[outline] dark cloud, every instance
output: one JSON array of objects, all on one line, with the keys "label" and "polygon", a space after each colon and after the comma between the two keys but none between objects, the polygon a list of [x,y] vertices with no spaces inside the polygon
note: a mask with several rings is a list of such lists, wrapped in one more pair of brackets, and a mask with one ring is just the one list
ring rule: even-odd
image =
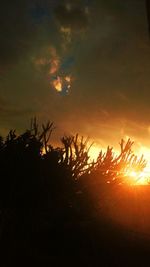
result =
[{"label": "dark cloud", "polygon": [[150,33],[150,1],[148,0],[146,0],[146,4],[147,16],[148,25],[149,31],[149,35]]},{"label": "dark cloud", "polygon": [[28,13],[29,5],[29,1],[21,0],[23,1],[5,1],[1,4],[0,13],[0,26],[1,30],[0,39],[0,65],[3,65],[3,67],[6,65],[10,65],[15,62],[17,62],[18,58],[28,50],[30,46],[30,39],[33,38],[33,34],[35,29],[29,20]]},{"label": "dark cloud", "polygon": [[[41,45],[42,40],[44,44],[43,38],[48,39],[48,29],[50,32],[49,25],[50,27],[51,16],[54,6],[52,4],[50,10],[50,5],[47,0],[42,1],[34,0],[33,1],[27,0],[13,0],[15,1],[6,0],[1,3],[0,12],[0,68],[0,72],[6,71],[6,68],[11,68],[13,64],[17,64],[19,60],[21,60],[27,56],[31,54],[31,52]],[[51,30],[52,32],[52,25]]]},{"label": "dark cloud", "polygon": [[86,9],[76,6],[59,5],[55,10],[55,16],[58,21],[62,27],[69,28],[76,31],[86,29],[89,23],[88,15],[85,10]]},{"label": "dark cloud", "polygon": [[[91,1],[85,0],[70,0],[71,5],[66,5],[66,0],[6,0],[1,3],[0,14],[0,72],[3,76],[0,80],[0,95],[4,95],[9,103],[0,98],[0,117],[1,125],[19,127],[23,126],[28,119],[35,112],[44,119],[52,118],[63,131],[74,133],[78,131],[83,134],[110,142],[116,136],[115,142],[124,135],[135,136],[135,132],[139,132],[138,124],[144,123],[144,129],[148,129],[150,123],[149,119],[150,57],[150,48],[148,38],[148,26],[144,0],[128,0],[124,1],[114,0],[95,0]],[[72,69],[73,75],[73,84],[70,95],[63,97],[51,90],[49,77],[47,73],[53,57],[47,48],[52,46],[57,50],[55,57],[60,59],[60,69],[64,71]],[[144,130],[141,127],[141,137]],[[6,68],[10,70],[5,72]]]}]

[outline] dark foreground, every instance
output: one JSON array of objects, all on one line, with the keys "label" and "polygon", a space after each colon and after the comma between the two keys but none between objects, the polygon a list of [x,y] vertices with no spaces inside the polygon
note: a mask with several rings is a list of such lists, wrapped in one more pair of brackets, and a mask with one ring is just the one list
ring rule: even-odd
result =
[{"label": "dark foreground", "polygon": [[[138,266],[145,267],[150,266],[150,193],[149,187],[128,188],[116,187],[113,191],[111,187],[105,195],[105,199],[100,197],[95,206],[90,206],[90,209],[84,208],[81,198],[78,206],[83,208],[78,210],[72,208],[64,207],[62,200],[58,203],[55,198],[54,206],[49,204],[47,210],[35,209],[35,205],[30,209],[31,202],[23,208],[24,198],[22,203],[18,201],[18,210],[16,207],[12,214],[10,213],[1,224],[2,228],[1,235],[1,267],[14,266],[34,266],[38,267],[53,266],[108,266],[121,267]],[[95,208],[102,201],[102,210]],[[50,202],[53,200],[50,197]],[[87,198],[85,203],[87,205]]]},{"label": "dark foreground", "polygon": [[60,223],[62,224],[57,223],[42,231],[36,231],[29,229],[28,232],[25,228],[20,229],[16,229],[16,232],[12,231],[12,233],[5,233],[1,245],[1,266],[119,266],[150,266],[150,240],[147,236],[123,229],[110,223],[94,222],[82,221],[84,222]]},{"label": "dark foreground", "polygon": [[[49,145],[49,138],[51,134],[53,124],[47,123],[46,126],[42,125],[42,133],[40,133],[35,119],[31,125],[31,129],[18,136],[16,135],[15,131],[11,131],[5,139],[0,137],[0,247],[0,266],[5,267],[14,266],[19,267],[34,266],[39,267],[52,266],[108,266],[113,267],[146,266],[150,266],[150,187],[134,188],[127,186],[119,186],[121,177],[113,179],[116,172],[108,172],[107,170],[121,170],[119,166],[131,163],[134,157],[134,165],[143,168],[144,161],[143,158],[139,161],[131,152],[132,143],[129,139],[125,146],[122,140],[120,155],[116,158],[109,146],[106,154],[100,154],[96,163],[88,163],[88,149],[86,149],[86,142],[83,138],[79,139],[77,134],[75,137],[62,137],[63,148],[55,148]],[[46,153],[42,154],[43,148],[45,148]],[[106,183],[109,179],[110,184]]]}]

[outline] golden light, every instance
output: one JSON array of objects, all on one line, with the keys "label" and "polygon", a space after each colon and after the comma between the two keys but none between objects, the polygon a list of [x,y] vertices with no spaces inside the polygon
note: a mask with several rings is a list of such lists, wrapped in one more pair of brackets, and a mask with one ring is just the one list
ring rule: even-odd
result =
[{"label": "golden light", "polygon": [[71,88],[71,76],[67,75],[69,76],[65,76],[61,75],[63,76],[58,76],[52,81],[52,85],[54,89],[58,92],[63,92],[67,94],[69,93],[69,89]]},{"label": "golden light", "polygon": [[96,161],[100,152],[100,148],[98,146],[94,146],[94,145],[90,148],[89,153],[89,155],[91,159],[92,160]]},{"label": "golden light", "polygon": [[71,77],[70,76],[66,76],[65,79],[69,84],[71,81]]},{"label": "golden light", "polygon": [[147,167],[142,170],[144,171],[128,170],[124,175],[125,179],[128,184],[135,185],[148,185],[149,183],[150,173],[150,169],[147,165]]},{"label": "golden light", "polygon": [[[141,171],[131,168],[128,169],[122,173],[121,174],[125,182],[126,183],[130,185],[148,185],[150,181],[150,161],[147,161],[147,164],[145,168]],[[136,152],[137,155],[141,155],[143,154],[145,159],[147,160],[150,159],[150,149],[146,148],[148,147],[140,146],[140,150],[139,148]],[[100,149],[99,147],[95,145],[96,146],[92,146],[89,152],[90,158],[95,161],[96,161],[100,151]],[[117,155],[118,153],[118,151],[114,151],[116,152]],[[103,152],[105,150],[104,148]],[[107,182],[110,183],[110,181]]]},{"label": "golden light", "polygon": [[150,149],[148,147],[144,146],[141,145],[139,150],[136,152],[139,154],[143,154],[146,160],[147,160],[147,164],[143,171],[139,174],[139,178],[137,182],[137,184],[144,185],[150,184],[149,183],[150,179]]},{"label": "golden light", "polygon": [[62,90],[62,79],[58,76],[53,82],[53,87],[54,87],[56,91],[61,92]]},{"label": "golden light", "polygon": [[138,174],[137,175],[136,171],[132,171],[128,173],[129,176],[134,177],[136,178]]},{"label": "golden light", "polygon": [[69,92],[69,90],[71,87],[71,76],[66,76],[64,79],[66,83],[67,88],[67,92]]}]

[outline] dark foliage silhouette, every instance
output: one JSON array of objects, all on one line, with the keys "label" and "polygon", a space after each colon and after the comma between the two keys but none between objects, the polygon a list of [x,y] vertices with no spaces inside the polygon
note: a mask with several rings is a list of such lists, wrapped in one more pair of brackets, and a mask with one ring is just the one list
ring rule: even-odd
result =
[{"label": "dark foliage silhouette", "polygon": [[[92,145],[88,145],[88,139],[85,139],[77,134],[74,136],[65,136],[61,138],[62,147],[54,147],[50,142],[50,138],[52,133],[55,128],[53,123],[48,122],[40,128],[37,122],[36,118],[32,119],[30,128],[18,136],[15,130],[11,130],[5,138],[0,137],[0,167],[1,171],[0,186],[0,230],[1,250],[4,256],[4,262],[3,266],[10,266],[12,261],[25,256],[22,255],[37,237],[46,233],[49,237],[49,242],[45,236],[43,243],[50,242],[49,246],[53,251],[56,243],[62,240],[62,235],[66,234],[65,227],[72,227],[75,223],[78,225],[82,222],[92,220],[101,216],[101,209],[99,209],[99,201],[103,202],[104,192],[107,192],[108,182],[109,180],[109,190],[111,185],[123,183],[124,179],[124,174],[130,167],[140,171],[145,167],[146,163],[143,156],[139,159],[134,155],[131,149],[133,142],[129,139],[126,144],[122,139],[120,144],[121,152],[117,157],[113,152],[113,148],[108,147],[106,153],[101,152],[95,162],[90,159],[89,152]],[[77,228],[71,230],[71,236],[75,230],[74,237],[75,239]],[[74,241],[71,245],[73,250],[77,241]],[[83,235],[78,228],[77,237],[79,233]],[[64,244],[69,249],[67,243]],[[84,236],[85,241],[88,237]],[[20,256],[17,255],[20,250]],[[83,240],[79,235],[79,239]],[[40,246],[40,254],[42,249]]]},{"label": "dark foliage silhouette", "polygon": [[144,167],[145,168],[147,163],[143,155],[139,158],[133,153],[132,148],[132,147],[134,143],[129,138],[127,142],[126,142],[122,139],[120,143],[120,154],[116,156],[113,151],[113,148],[108,146],[107,149],[106,154],[101,151],[99,155],[96,163],[95,170],[97,172],[102,172],[103,174],[109,182],[119,183],[124,183],[126,182],[125,177],[123,180],[123,178],[129,170],[133,170],[137,172],[137,173],[143,171]]}]

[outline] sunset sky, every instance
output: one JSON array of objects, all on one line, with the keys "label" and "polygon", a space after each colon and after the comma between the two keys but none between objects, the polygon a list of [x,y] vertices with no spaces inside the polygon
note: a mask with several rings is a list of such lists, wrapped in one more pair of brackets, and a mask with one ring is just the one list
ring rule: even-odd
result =
[{"label": "sunset sky", "polygon": [[[36,116],[41,121],[53,120],[56,126],[55,137],[59,138],[63,134],[73,134],[78,133],[94,140],[99,146],[104,147],[108,144],[118,144],[119,140],[128,136],[135,141],[138,146],[150,147],[150,42],[145,1],[141,0],[80,0],[72,1],[42,0],[18,0],[10,1],[6,0],[1,2],[0,17],[1,32],[0,39],[0,134],[5,135],[11,127],[21,131],[27,129],[31,117]],[[71,76],[68,92],[64,87],[61,93],[54,89],[53,82],[60,77]]]}]

